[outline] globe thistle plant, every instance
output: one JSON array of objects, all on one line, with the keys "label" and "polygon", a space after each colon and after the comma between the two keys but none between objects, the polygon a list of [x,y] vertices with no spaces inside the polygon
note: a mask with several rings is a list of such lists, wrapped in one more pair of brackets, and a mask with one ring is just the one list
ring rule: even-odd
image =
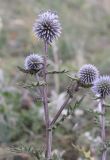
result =
[{"label": "globe thistle plant", "polygon": [[[38,18],[35,22],[33,26],[33,31],[35,35],[35,37],[37,37],[43,40],[44,41],[45,51],[44,62],[43,75],[43,79],[47,84],[47,60],[48,44],[52,43],[54,39],[55,39],[60,36],[61,30],[61,26],[60,24],[58,15],[55,12],[47,11],[40,14],[39,14]],[[46,85],[44,87],[43,85],[43,90],[41,91],[43,96],[44,112],[45,116],[46,132],[46,149],[45,156],[46,154],[46,159],[51,159],[51,142],[52,132],[53,131],[49,130],[50,124],[49,112],[48,107],[48,98],[47,94],[48,89]],[[30,64],[29,66],[31,66]]]},{"label": "globe thistle plant", "polygon": [[[63,110],[73,102],[74,94],[79,91],[81,86],[82,87],[87,88],[92,87],[92,91],[97,95],[99,95],[98,99],[96,99],[98,103],[99,113],[99,117],[100,127],[100,131],[103,144],[105,144],[106,140],[106,134],[105,130],[106,126],[105,115],[105,104],[104,100],[107,95],[110,95],[110,76],[103,76],[99,77],[99,72],[97,68],[93,65],[91,64],[86,64],[82,66],[78,72],[74,77],[69,77],[73,79],[72,80],[67,90],[67,95],[66,95],[63,103],[60,107],[58,111],[55,115],[51,121],[50,117],[48,96],[50,92],[48,86],[49,74],[52,74],[63,73],[65,72],[53,71],[48,71],[48,45],[52,43],[55,39],[59,37],[61,33],[61,26],[60,24],[58,15],[54,12],[50,11],[46,11],[39,14],[38,17],[33,25],[33,32],[36,38],[37,38],[41,39],[44,44],[44,56],[43,56],[33,53],[26,57],[24,63],[24,69],[18,67],[22,72],[27,73],[28,73],[35,76],[37,83],[37,85],[32,83],[32,87],[34,86],[38,88],[36,89],[38,97],[41,101],[43,105],[44,109],[45,131],[45,155],[43,154],[46,160],[51,160],[52,158],[52,146],[53,132],[55,127],[59,126],[60,122],[63,122],[65,118],[72,114],[70,113],[73,113],[75,108],[79,107],[85,96],[85,94],[82,96],[80,100],[76,100],[76,104],[75,102],[73,109],[69,108],[68,113],[65,117],[63,117],[58,121],[59,118]],[[101,160],[106,160],[106,152],[105,147],[101,154]]]},{"label": "globe thistle plant", "polygon": [[33,54],[35,53],[31,54],[30,55],[26,57],[24,64],[25,69],[28,70],[34,70],[38,71],[38,70],[42,69],[43,65],[43,57],[37,54]]},{"label": "globe thistle plant", "polygon": [[58,15],[55,12],[47,11],[45,12],[44,12],[40,14],[39,14],[38,18],[35,22],[33,26],[33,31],[36,37],[37,37],[44,40],[45,42],[49,44],[50,43],[52,43],[54,39],[60,36],[61,32],[61,26],[60,24]]},{"label": "globe thistle plant", "polygon": [[[103,144],[105,144],[106,138],[106,128],[105,130],[106,126],[105,111],[106,111],[105,108],[106,107],[104,103],[105,103],[104,101],[106,97],[106,96],[110,95],[110,76],[101,76],[95,80],[93,85],[92,90],[95,94],[95,95],[100,97],[99,98],[97,101],[98,101],[98,105],[99,113],[102,113],[100,114],[99,114],[100,130],[102,140]],[[107,152],[107,150],[103,150],[101,154],[101,160],[106,160]]]},{"label": "globe thistle plant", "polygon": [[94,81],[94,86],[93,84],[92,90],[95,94],[101,96],[99,97],[104,98],[108,95],[110,95],[110,76],[102,76],[100,77]]},{"label": "globe thistle plant", "polygon": [[78,73],[78,76],[80,85],[86,87],[90,87],[93,83],[99,76],[99,72],[95,66],[90,64],[86,64],[82,66]]}]

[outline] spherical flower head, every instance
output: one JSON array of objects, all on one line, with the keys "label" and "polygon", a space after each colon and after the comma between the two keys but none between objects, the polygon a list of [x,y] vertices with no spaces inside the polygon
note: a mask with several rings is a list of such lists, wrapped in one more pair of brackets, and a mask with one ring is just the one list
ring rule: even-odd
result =
[{"label": "spherical flower head", "polygon": [[60,36],[61,32],[61,26],[60,24],[58,15],[55,12],[47,11],[45,12],[44,12],[40,14],[39,14],[38,18],[35,22],[33,26],[33,31],[36,37],[37,37],[44,40],[47,43],[52,43],[54,39]]},{"label": "spherical flower head", "polygon": [[99,77],[99,72],[95,66],[90,64],[86,64],[82,66],[78,73],[79,82],[81,86],[88,87],[92,86],[93,82]]},{"label": "spherical flower head", "polygon": [[41,69],[43,66],[43,57],[37,54],[33,54],[35,53],[31,54],[25,58],[24,66],[26,70],[36,70],[36,71]]},{"label": "spherical flower head", "polygon": [[110,76],[103,76],[99,77],[99,78],[95,80],[93,85],[92,90],[95,94],[101,96],[99,97],[104,98],[108,95],[110,95]]}]

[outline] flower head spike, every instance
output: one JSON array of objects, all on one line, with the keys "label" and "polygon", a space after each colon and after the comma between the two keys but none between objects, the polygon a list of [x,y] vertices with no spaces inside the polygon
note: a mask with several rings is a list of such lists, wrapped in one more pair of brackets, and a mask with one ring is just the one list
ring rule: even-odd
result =
[{"label": "flower head spike", "polygon": [[35,53],[31,54],[30,55],[26,57],[24,64],[26,70],[36,70],[36,71],[40,70],[43,66],[43,57],[37,54],[33,54]]},{"label": "flower head spike", "polygon": [[80,84],[81,85],[87,87],[85,86],[90,87],[93,83],[99,76],[99,72],[95,66],[90,64],[86,64],[82,66],[78,73],[78,76]]},{"label": "flower head spike", "polygon": [[102,76],[100,77],[94,81],[94,86],[93,84],[92,90],[95,94],[101,96],[99,97],[104,98],[108,95],[110,95],[110,76]]},{"label": "flower head spike", "polygon": [[60,36],[61,32],[61,26],[60,24],[58,15],[55,12],[47,11],[45,12],[44,12],[40,14],[39,14],[38,18],[35,22],[33,26],[33,32],[34,32],[36,37],[43,39],[44,41],[48,43],[52,43],[52,41],[56,38]]}]

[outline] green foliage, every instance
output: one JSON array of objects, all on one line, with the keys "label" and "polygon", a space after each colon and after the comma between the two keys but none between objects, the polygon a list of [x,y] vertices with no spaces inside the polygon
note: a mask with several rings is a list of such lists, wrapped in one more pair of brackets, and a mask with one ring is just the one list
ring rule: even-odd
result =
[{"label": "green foliage", "polygon": [[43,158],[41,157],[42,155],[42,150],[40,149],[36,149],[36,147],[34,146],[29,146],[21,144],[17,146],[10,146],[10,148],[9,148],[11,152],[18,153],[26,153],[35,158],[37,158],[37,160],[44,160],[40,158]]}]

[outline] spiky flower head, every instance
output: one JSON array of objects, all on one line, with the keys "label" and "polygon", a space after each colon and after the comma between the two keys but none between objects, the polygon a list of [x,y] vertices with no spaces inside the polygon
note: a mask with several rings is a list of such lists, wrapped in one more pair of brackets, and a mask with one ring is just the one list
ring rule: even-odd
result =
[{"label": "spiky flower head", "polygon": [[25,58],[24,66],[26,70],[40,70],[42,68],[43,64],[43,57],[37,54],[33,54],[35,53],[31,54]]},{"label": "spiky flower head", "polygon": [[82,66],[78,73],[78,76],[80,85],[84,86],[87,87],[85,86],[90,87],[93,83],[99,76],[99,72],[95,66],[90,64],[86,64]]},{"label": "spiky flower head", "polygon": [[33,26],[33,32],[34,32],[36,37],[43,39],[44,41],[48,43],[52,43],[52,41],[56,38],[60,36],[61,32],[61,26],[60,24],[58,15],[55,12],[47,11],[45,12],[44,12],[40,14],[39,14],[38,18],[35,22]]},{"label": "spiky flower head", "polygon": [[102,98],[104,98],[108,95],[110,95],[110,76],[103,76],[99,77],[99,78],[95,80],[93,85],[92,90],[94,93]]}]

